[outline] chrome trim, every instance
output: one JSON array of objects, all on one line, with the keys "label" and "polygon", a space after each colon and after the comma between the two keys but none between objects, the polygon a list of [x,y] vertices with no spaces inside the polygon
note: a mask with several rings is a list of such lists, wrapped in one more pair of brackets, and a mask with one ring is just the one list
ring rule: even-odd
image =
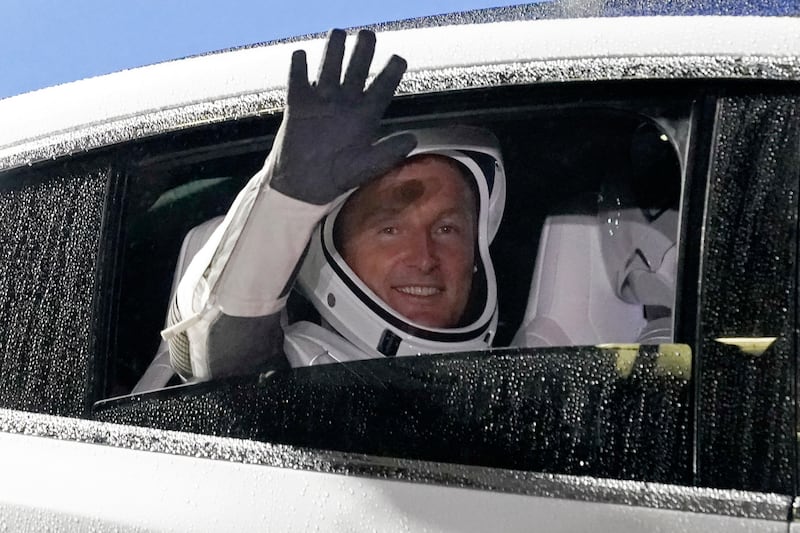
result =
[{"label": "chrome trim", "polygon": [[[400,96],[500,86],[579,81],[666,79],[746,79],[800,81],[800,56],[783,57],[727,56],[649,56],[600,58],[497,64],[412,72],[407,74],[398,91]],[[0,171],[11,169],[156,135],[229,120],[279,113],[285,104],[285,90],[271,90],[193,104],[170,109],[164,109],[62,132],[4,147],[0,152]]]}]

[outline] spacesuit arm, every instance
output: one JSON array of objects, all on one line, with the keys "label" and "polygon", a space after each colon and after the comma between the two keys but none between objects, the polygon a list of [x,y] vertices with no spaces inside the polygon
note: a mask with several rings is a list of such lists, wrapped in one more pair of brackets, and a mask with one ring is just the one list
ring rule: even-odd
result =
[{"label": "spacesuit arm", "polygon": [[178,285],[169,315],[168,328],[162,333],[169,343],[171,365],[184,378],[207,379],[254,372],[272,363],[283,363],[280,311],[284,307],[296,266],[302,255],[311,232],[318,221],[329,210],[329,204],[321,206],[296,200],[264,185],[264,171],[250,179],[225,218],[192,260]]}]

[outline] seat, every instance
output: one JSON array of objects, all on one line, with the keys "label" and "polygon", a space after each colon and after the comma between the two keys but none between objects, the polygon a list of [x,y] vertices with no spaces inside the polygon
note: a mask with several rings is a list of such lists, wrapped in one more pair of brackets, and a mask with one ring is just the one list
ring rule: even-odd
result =
[{"label": "seat", "polygon": [[[672,325],[671,308],[673,304],[676,260],[677,211],[671,210],[664,212],[661,226],[640,230],[639,241],[657,241],[660,266],[652,271],[635,264],[641,254],[639,248],[626,251],[632,255],[612,261],[603,254],[618,253],[609,251],[608,241],[603,239],[603,216],[598,216],[596,202],[583,202],[583,204],[560,210],[547,217],[542,229],[527,306],[521,325],[512,342],[514,346],[544,347],[549,346],[592,345],[604,343],[639,343],[656,344],[672,341]],[[609,265],[618,266],[618,271],[609,272]],[[641,211],[634,207],[628,209]]]},{"label": "seat", "polygon": [[[219,216],[211,219],[191,229],[184,238],[175,268],[169,302],[173,300],[179,282],[194,256],[208,240],[223,218]],[[143,375],[132,390],[131,395],[164,388],[170,380],[176,374],[170,363],[170,358],[168,342],[162,338],[155,356]]]}]

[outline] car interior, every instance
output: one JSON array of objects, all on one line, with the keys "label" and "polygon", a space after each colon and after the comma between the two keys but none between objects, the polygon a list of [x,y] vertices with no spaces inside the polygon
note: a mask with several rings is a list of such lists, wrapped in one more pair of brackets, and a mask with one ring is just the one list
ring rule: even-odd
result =
[{"label": "car interior", "polygon": [[[410,116],[401,110],[386,120],[386,130],[447,124],[474,124],[491,130],[501,141],[507,178],[507,199],[503,222],[492,247],[501,307],[495,346],[560,346],[640,342],[654,344],[672,341],[672,318],[682,165],[691,104],[682,98],[623,100],[493,106],[432,112],[436,102],[417,97],[403,107],[412,109]],[[128,394],[151,363],[161,344],[160,338],[182,240],[191,227],[225,213],[237,192],[262,165],[280,117],[242,120],[190,136],[176,136],[156,149],[144,145],[142,155],[128,171],[121,252],[122,274],[118,282],[111,358],[106,373],[105,397]],[[622,289],[621,272],[635,260],[644,264],[652,279],[635,291]],[[461,107],[469,107],[473,98],[464,98]]]}]

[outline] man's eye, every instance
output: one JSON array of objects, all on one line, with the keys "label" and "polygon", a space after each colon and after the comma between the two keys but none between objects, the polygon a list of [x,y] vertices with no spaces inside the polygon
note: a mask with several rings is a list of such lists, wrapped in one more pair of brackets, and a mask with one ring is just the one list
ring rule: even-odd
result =
[{"label": "man's eye", "polygon": [[393,235],[397,233],[397,228],[392,226],[388,226],[381,229],[380,232],[382,234]]},{"label": "man's eye", "polygon": [[457,227],[453,225],[443,225],[439,227],[439,233],[447,234],[454,233],[458,231]]}]

